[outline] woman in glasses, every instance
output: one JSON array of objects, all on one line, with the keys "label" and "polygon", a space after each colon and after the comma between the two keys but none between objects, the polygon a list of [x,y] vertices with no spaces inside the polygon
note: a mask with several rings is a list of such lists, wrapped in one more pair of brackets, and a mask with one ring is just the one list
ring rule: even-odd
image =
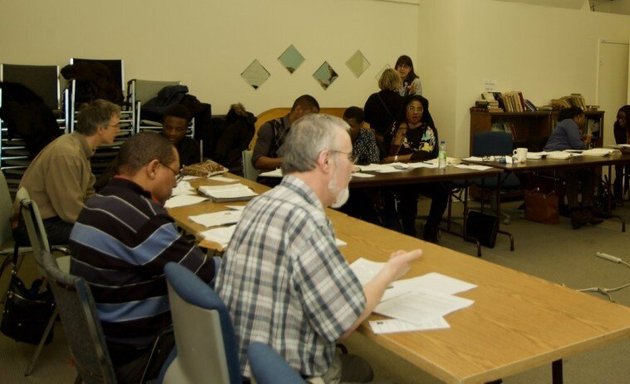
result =
[{"label": "woman in glasses", "polygon": [[[428,109],[428,100],[420,95],[412,95],[407,98],[403,111],[403,116],[391,144],[389,155],[382,161],[386,163],[397,162],[419,162],[437,158],[439,149],[438,134]],[[419,193],[431,198],[431,208],[424,228],[423,239],[432,242],[437,242],[438,236],[438,227],[448,202],[448,198],[452,187],[450,183],[435,182],[407,186],[396,189],[388,200],[390,209],[395,205],[393,200],[398,198],[397,215],[402,225],[403,233],[416,236],[416,229],[415,225],[417,213],[417,205]]]}]

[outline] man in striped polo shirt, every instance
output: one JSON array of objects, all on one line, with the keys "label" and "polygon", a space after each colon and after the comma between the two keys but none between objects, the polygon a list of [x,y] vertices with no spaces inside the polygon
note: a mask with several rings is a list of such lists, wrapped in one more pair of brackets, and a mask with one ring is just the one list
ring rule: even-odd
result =
[{"label": "man in striped polo shirt", "polygon": [[[177,150],[165,137],[154,133],[141,133],[129,138],[119,150],[117,174],[99,193],[87,200],[71,233],[70,246],[72,252],[71,273],[83,277],[90,285],[119,383],[139,382],[156,336],[171,325],[171,319],[163,268],[166,263],[173,261],[186,266],[206,282],[213,282],[218,262],[209,257],[191,241],[180,234],[163,205],[172,192],[180,165]],[[171,336],[163,341],[164,358],[173,345]],[[156,376],[162,363],[156,360],[156,370],[149,373],[149,378]]]}]

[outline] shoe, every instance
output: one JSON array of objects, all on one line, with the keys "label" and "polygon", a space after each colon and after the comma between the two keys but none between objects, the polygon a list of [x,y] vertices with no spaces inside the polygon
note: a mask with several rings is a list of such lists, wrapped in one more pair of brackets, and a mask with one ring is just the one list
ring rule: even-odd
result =
[{"label": "shoe", "polygon": [[584,225],[588,224],[589,220],[590,219],[586,217],[584,213],[585,211],[579,208],[575,208],[571,210],[571,227],[573,227],[573,229],[578,229]]},{"label": "shoe", "polygon": [[604,220],[593,213],[593,210],[588,208],[584,208],[586,209],[583,209],[583,215],[585,224],[589,223],[587,224],[595,225],[603,223]]},{"label": "shoe", "polygon": [[573,229],[578,229],[584,225],[586,224],[583,211],[580,209],[572,209],[571,214],[571,224]]}]

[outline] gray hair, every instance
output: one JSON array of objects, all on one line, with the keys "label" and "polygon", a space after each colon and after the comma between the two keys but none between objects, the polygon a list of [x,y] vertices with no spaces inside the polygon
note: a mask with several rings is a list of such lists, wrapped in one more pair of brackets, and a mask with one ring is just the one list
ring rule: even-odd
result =
[{"label": "gray hair", "polygon": [[294,122],[282,148],[281,155],[283,156],[282,169],[283,174],[298,172],[306,172],[315,169],[318,156],[323,150],[335,150],[335,142],[339,130],[349,132],[349,125],[339,117],[323,114],[310,114],[302,117]]},{"label": "gray hair", "polygon": [[115,115],[119,116],[121,112],[121,107],[109,101],[101,99],[97,99],[91,103],[83,105],[78,116],[76,131],[86,136],[90,136],[94,135],[99,127],[107,127],[112,117]]}]

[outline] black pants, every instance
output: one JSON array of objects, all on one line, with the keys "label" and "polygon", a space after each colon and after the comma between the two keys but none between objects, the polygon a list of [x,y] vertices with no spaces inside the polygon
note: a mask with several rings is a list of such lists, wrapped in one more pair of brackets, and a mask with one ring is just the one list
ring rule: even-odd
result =
[{"label": "black pants", "polygon": [[145,378],[148,380],[157,378],[164,363],[174,346],[174,334],[172,332],[163,334],[160,338],[154,352],[152,344],[145,347],[139,348],[126,345],[108,342],[108,350],[114,366],[114,370],[119,384],[132,383],[139,383],[151,356],[153,350],[153,357],[150,365],[147,370],[147,374]]},{"label": "black pants", "polygon": [[[64,221],[58,217],[51,217],[53,218],[44,219],[43,222],[49,245],[64,245],[68,244],[70,234],[74,223],[69,223]],[[26,246],[30,245],[30,242],[26,228],[23,222],[20,222],[17,228],[15,228],[13,233],[15,242],[20,246]]]},{"label": "black pants", "polygon": [[[424,225],[423,239],[428,241],[435,242],[437,241],[438,228],[448,204],[449,195],[452,189],[451,183],[425,183],[417,185],[413,185],[392,189],[386,196],[385,210],[389,212],[393,207],[402,226],[402,232],[412,236],[417,236],[415,223],[417,215],[417,208],[418,198],[420,194],[431,198],[431,205],[425,226]],[[397,198],[398,204],[395,203]]]}]

